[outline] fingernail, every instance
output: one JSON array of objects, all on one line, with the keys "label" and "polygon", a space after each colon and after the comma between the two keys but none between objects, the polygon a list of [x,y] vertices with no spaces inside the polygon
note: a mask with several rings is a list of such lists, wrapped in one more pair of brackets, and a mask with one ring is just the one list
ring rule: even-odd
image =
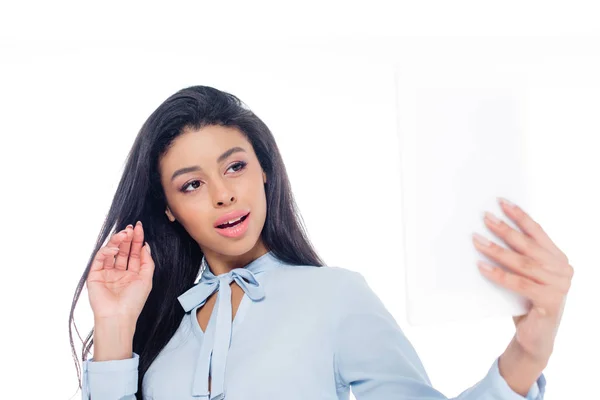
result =
[{"label": "fingernail", "polygon": [[493,223],[497,225],[500,224],[500,221],[495,215],[490,212],[485,212],[485,217],[486,217]]},{"label": "fingernail", "polygon": [[483,261],[478,261],[477,264],[479,267],[483,269],[488,271],[492,271],[493,269],[493,267],[487,264],[482,262]]},{"label": "fingernail", "polygon": [[132,228],[133,230],[133,225],[129,224],[128,223],[127,228]]},{"label": "fingernail", "polygon": [[142,222],[141,221],[137,221],[136,225],[137,227],[137,225],[142,226]]},{"label": "fingernail", "polygon": [[509,208],[513,208],[514,206],[514,204],[506,199],[501,197],[499,197],[498,200],[499,202]]},{"label": "fingernail", "polygon": [[151,256],[151,252],[149,244],[146,242],[145,243],[146,249],[149,255],[150,254]]},{"label": "fingernail", "polygon": [[489,246],[491,244],[489,240],[477,233],[474,233],[473,236],[474,239],[479,243],[485,246]]}]

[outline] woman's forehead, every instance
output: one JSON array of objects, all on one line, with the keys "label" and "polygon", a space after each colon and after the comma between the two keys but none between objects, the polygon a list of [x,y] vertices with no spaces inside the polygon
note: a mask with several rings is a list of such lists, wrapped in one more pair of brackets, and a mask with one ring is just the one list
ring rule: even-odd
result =
[{"label": "woman's forehead", "polygon": [[213,126],[207,126],[197,130],[187,130],[175,139],[167,152],[161,158],[161,164],[167,174],[171,170],[195,166],[197,170],[205,169],[221,163],[232,154],[243,153],[250,155],[253,153],[252,147],[244,135],[238,129],[233,127]]}]

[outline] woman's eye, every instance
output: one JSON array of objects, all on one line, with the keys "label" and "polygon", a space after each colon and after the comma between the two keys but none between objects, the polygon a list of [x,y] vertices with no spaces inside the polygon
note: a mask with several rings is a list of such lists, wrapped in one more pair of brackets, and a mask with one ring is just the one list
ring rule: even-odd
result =
[{"label": "woman's eye", "polygon": [[189,186],[194,186],[196,189],[199,185],[200,184],[196,185],[193,184],[201,182],[198,180],[194,180],[190,182],[185,184],[181,189],[181,191],[185,193],[186,192],[190,192],[186,190]]},{"label": "woman's eye", "polygon": [[[200,181],[198,180],[194,180],[185,184],[180,190],[181,192],[188,193],[194,191],[192,190],[187,190],[189,186],[193,186],[195,190],[196,188],[200,187]],[[234,172],[238,172],[242,170],[246,167],[247,163],[242,161],[243,162],[237,162],[232,165],[228,170],[233,168],[235,167],[239,167],[238,169],[234,170]]]},{"label": "woman's eye", "polygon": [[234,164],[230,167],[230,169],[236,166],[240,166],[241,167],[234,172],[237,172],[245,168],[246,164],[245,162],[238,162]]}]

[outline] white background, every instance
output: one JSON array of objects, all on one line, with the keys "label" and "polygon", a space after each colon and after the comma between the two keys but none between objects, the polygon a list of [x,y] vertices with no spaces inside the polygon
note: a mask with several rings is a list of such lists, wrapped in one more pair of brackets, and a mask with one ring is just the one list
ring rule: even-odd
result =
[{"label": "white background", "polygon": [[[532,60],[540,69],[531,72],[530,131],[537,143],[534,166],[537,219],[568,257],[576,273],[553,355],[545,372],[548,382],[546,400],[594,397],[600,353],[598,319],[599,290],[598,234],[600,198],[598,145],[600,94],[600,41],[594,22],[599,19],[590,3],[526,2],[423,2],[372,2],[369,7],[345,3],[323,3],[319,6],[247,3],[226,6],[180,3],[85,7],[78,3],[20,3],[19,9],[0,6],[0,113],[3,230],[1,244],[5,272],[0,298],[3,323],[0,335],[0,364],[4,376],[0,398],[28,398],[66,399],[74,395],[77,383],[68,340],[68,316],[74,289],[88,259],[120,177],[125,157],[142,123],[163,100],[182,87],[202,84],[237,94],[270,127],[280,147],[301,212],[313,243],[328,264],[360,271],[398,321],[422,358],[434,386],[450,397],[455,396],[481,379],[512,337],[514,328],[510,317],[415,328],[406,323],[400,201],[399,159],[393,71],[396,64],[444,69],[440,54],[462,56],[466,62],[497,57]],[[83,335],[91,329],[92,313],[84,290],[75,318]]]}]

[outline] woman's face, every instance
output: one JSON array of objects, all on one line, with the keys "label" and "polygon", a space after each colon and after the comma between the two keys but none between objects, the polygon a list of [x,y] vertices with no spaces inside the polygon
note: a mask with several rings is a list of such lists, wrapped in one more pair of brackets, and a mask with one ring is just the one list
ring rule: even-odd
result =
[{"label": "woman's face", "polygon": [[[165,212],[170,221],[177,220],[198,243],[210,264],[218,259],[233,261],[239,256],[254,258],[266,252],[260,237],[266,218],[266,197],[264,187],[267,178],[261,167],[251,144],[237,128],[212,125],[197,131],[187,130],[175,139],[173,145],[161,159],[159,165],[161,180],[167,199],[167,208]],[[215,226],[217,219],[232,211],[248,212],[246,232],[236,237],[225,237]]]}]

